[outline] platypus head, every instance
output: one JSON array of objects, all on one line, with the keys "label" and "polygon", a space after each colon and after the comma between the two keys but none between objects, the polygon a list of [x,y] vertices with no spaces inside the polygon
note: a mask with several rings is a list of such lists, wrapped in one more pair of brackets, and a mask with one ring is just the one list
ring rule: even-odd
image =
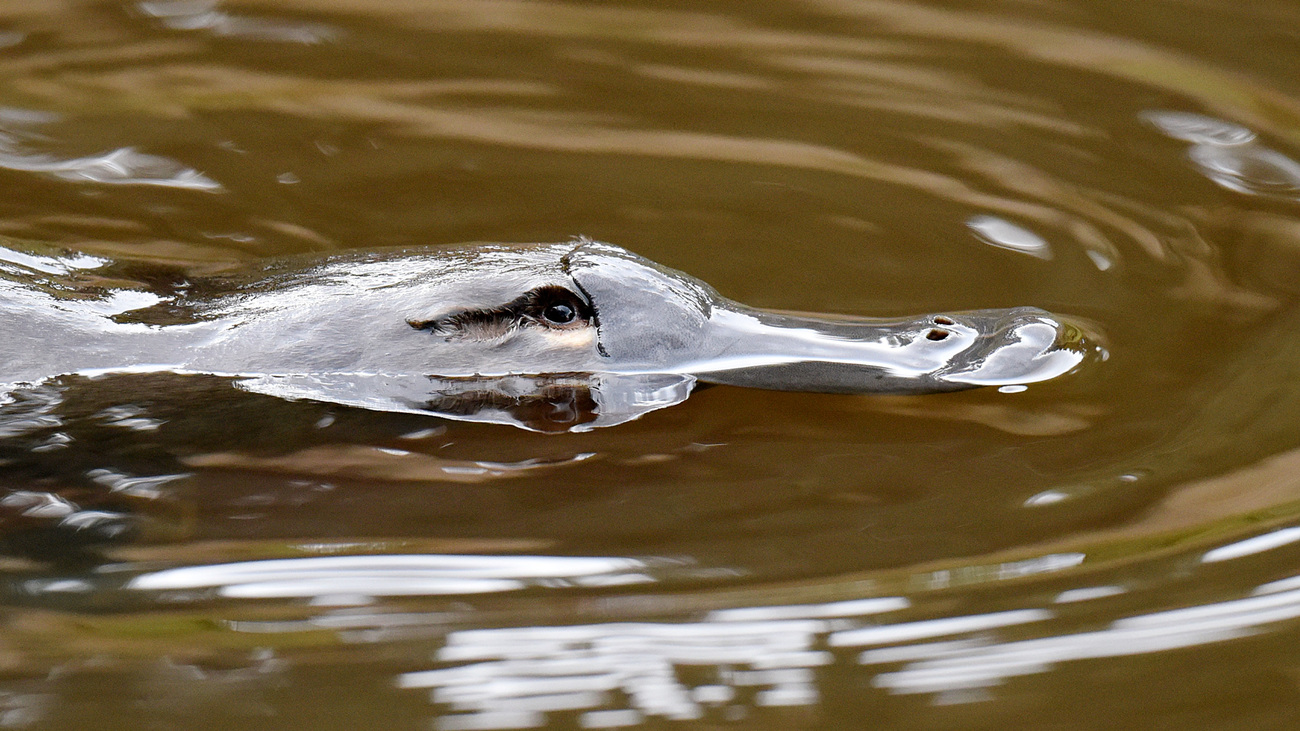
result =
[{"label": "platypus head", "polygon": [[703,381],[783,390],[866,393],[919,393],[956,390],[984,385],[1011,385],[1047,380],[1075,368],[1092,348],[1084,342],[1080,331],[1042,310],[1029,307],[931,315],[897,320],[808,316],[760,310],[726,299],[705,283],[606,243],[583,241],[563,258],[564,267],[590,316],[584,329],[594,329],[598,369],[617,372],[688,373]]}]

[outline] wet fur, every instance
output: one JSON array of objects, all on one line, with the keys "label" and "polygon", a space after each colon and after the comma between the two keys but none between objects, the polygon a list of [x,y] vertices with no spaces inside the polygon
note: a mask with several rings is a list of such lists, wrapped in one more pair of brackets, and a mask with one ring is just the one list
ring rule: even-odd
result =
[{"label": "wet fur", "polygon": [[[507,303],[493,308],[461,309],[424,322],[408,320],[410,327],[445,336],[448,341],[459,340],[477,340],[484,341],[502,338],[523,327],[538,326],[554,329],[569,330],[586,324],[591,318],[591,307],[562,287],[548,286],[534,289]],[[558,299],[576,304],[576,315],[573,323],[561,326],[548,323],[542,319],[540,313],[548,305]]]}]

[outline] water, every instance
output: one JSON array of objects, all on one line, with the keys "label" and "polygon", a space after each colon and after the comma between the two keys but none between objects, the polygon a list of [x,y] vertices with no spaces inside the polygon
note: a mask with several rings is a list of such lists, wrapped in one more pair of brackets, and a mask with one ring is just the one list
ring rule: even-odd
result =
[{"label": "water", "polygon": [[90,291],[119,309],[216,283],[272,257],[310,257],[348,249],[500,241],[608,240],[709,282],[729,297],[761,307],[888,316],[1029,304],[1076,318],[1103,340],[1109,359],[1047,383],[916,398],[789,394],[717,386],[620,426],[560,434],[291,400],[235,389],[223,378],[155,372],[59,380],[0,404],[7,540],[70,517],[103,531],[122,510],[145,521],[135,540],[61,562],[41,544],[1,564],[0,725],[18,728],[591,728],[636,726],[802,728],[1292,728],[1300,715],[1296,676],[1300,494],[1295,481],[1300,259],[1300,85],[1294,75],[1296,9],[1286,2],[783,2],[703,4],[294,0],[222,3],[0,3],[0,269],[74,298]]}]

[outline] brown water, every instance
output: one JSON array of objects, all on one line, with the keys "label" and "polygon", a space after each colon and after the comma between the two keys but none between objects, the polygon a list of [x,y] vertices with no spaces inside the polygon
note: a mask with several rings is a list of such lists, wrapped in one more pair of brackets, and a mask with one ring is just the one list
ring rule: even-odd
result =
[{"label": "brown water", "polygon": [[1300,721],[1300,322],[1300,34],[1300,9],[1288,1],[897,2],[609,3],[306,0],[118,3],[0,1],[0,235],[8,249],[69,259],[79,253],[117,260],[109,290],[142,290],[269,257],[393,245],[602,238],[702,278],[732,298],[763,307],[882,315],[1031,304],[1081,319],[1104,338],[1110,359],[1025,391],[880,398],[775,393],[718,387],[619,427],[562,435],[285,400],[237,391],[220,379],[154,373],[62,380],[0,405],[4,488],[129,509],[146,518],[146,535],[81,564],[10,558],[0,565],[0,726],[16,728],[605,728],[1294,728]]}]

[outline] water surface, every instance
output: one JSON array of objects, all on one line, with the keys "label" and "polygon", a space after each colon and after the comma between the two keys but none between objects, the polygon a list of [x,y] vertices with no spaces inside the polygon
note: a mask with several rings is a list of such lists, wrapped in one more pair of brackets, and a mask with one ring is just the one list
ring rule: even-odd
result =
[{"label": "water surface", "polygon": [[144,521],[137,538],[73,560],[30,545],[1,565],[0,725],[31,728],[587,728],[641,726],[799,728],[1289,728],[1300,714],[1294,651],[1300,613],[1300,487],[1296,482],[1300,310],[1300,84],[1294,75],[1299,11],[1287,2],[912,2],[610,3],[291,0],[0,3],[0,274],[126,309],[256,268],[268,257],[311,257],[369,247],[605,239],[698,277],[752,306],[879,316],[1032,305],[1075,318],[1103,339],[1109,359],[1047,383],[917,398],[793,394],[718,387],[620,426],[563,434],[278,398],[207,376],[157,373],[61,378],[0,403],[3,528],[15,537],[71,515],[129,512]]}]

